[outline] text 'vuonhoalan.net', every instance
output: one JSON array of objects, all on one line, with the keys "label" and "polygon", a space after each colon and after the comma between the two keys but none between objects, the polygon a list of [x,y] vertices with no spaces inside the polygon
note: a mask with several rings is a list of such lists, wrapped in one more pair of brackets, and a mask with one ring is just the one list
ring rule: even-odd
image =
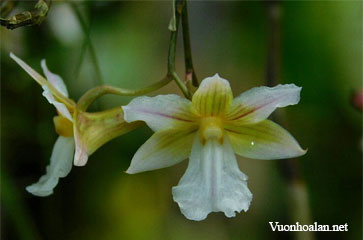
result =
[{"label": "text 'vuonhoalan.net'", "polygon": [[291,225],[287,225],[279,224],[279,222],[269,222],[269,223],[271,227],[272,231],[348,231],[348,225],[347,223],[340,225],[331,225],[333,226],[327,225],[323,225],[319,224],[315,221],[314,224],[306,225],[302,225],[298,222],[296,222],[296,224]]}]

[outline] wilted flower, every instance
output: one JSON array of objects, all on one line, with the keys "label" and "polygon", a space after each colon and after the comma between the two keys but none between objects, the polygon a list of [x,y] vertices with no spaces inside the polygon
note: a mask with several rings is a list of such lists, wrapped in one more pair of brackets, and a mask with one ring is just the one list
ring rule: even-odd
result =
[{"label": "wilted flower", "polygon": [[82,166],[86,164],[89,156],[104,144],[114,138],[132,130],[141,125],[139,121],[131,124],[124,121],[122,109],[118,107],[113,109],[101,112],[90,113],[78,111],[75,103],[72,99],[68,98],[68,91],[61,77],[49,71],[44,60],[40,61],[46,79],[29,66],[23,61],[11,53],[10,56],[14,60],[43,87],[43,95],[50,103],[54,105],[58,113],[54,118],[55,129],[59,136],[54,145],[50,161],[50,165],[46,167],[46,174],[40,178],[38,182],[27,187],[26,190],[31,193],[38,196],[47,196],[53,193],[54,187],[58,184],[59,178],[67,176],[71,169],[73,160],[75,166]]},{"label": "wilted flower", "polygon": [[247,176],[239,170],[236,159],[235,154],[254,159],[280,159],[300,156],[307,152],[302,149],[294,138],[284,129],[275,123],[266,119],[276,108],[297,104],[300,98],[301,88],[293,84],[281,85],[272,88],[266,87],[254,88],[233,99],[232,92],[228,81],[221,78],[217,75],[204,79],[191,101],[176,95],[162,95],[154,97],[139,97],[132,100],[127,106],[123,107],[125,121],[130,122],[142,120],[155,132],[147,142],[140,147],[133,158],[127,173],[131,174],[170,166],[176,164],[189,157],[189,165],[184,175],[177,186],[172,188],[173,197],[186,217],[192,220],[204,220],[210,212],[224,212],[227,217],[235,216],[235,212],[247,211],[253,196],[247,186]]}]

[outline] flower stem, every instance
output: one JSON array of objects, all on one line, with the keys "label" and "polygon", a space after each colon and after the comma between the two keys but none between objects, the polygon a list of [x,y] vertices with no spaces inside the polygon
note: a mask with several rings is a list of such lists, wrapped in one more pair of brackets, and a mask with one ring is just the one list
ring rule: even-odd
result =
[{"label": "flower stem", "polygon": [[183,38],[184,50],[185,70],[185,79],[186,83],[191,82],[194,87],[198,87],[199,85],[195,71],[193,64],[192,57],[192,53],[190,39],[189,21],[188,18],[187,1],[185,1],[184,7],[182,13],[182,26]]},{"label": "flower stem", "polygon": [[190,99],[191,98],[191,94],[185,84],[180,78],[177,74],[175,70],[175,56],[176,50],[177,36],[179,28],[180,19],[186,3],[184,0],[176,0],[175,3],[175,23],[176,27],[175,31],[171,31],[168,59],[168,75],[173,78],[173,79],[181,90],[186,98]]},{"label": "flower stem", "polygon": [[175,71],[174,71],[170,73],[172,78],[173,78],[176,83],[183,93],[184,94],[186,98],[191,99],[192,96],[189,90],[179,77]]},{"label": "flower stem", "polygon": [[[289,217],[291,222],[294,223],[299,221],[302,224],[312,224],[310,212],[308,193],[306,185],[300,173],[300,170],[296,159],[286,159],[279,162],[279,167],[282,175],[288,187],[289,200],[290,206]],[[280,31],[281,19],[281,8],[278,0],[268,1],[267,9],[269,30],[267,66],[266,67],[266,84],[269,86],[274,86],[279,83],[281,64],[281,59],[280,55],[281,51],[281,35]],[[311,240],[315,238],[312,232],[301,232],[295,232],[294,238],[300,240]],[[277,112],[271,117],[283,126],[286,125],[286,120],[281,112]]]},{"label": "flower stem", "polygon": [[168,59],[167,68],[167,72],[166,76],[159,81],[147,87],[139,89],[127,89],[106,85],[102,85],[91,89],[84,94],[80,99],[77,104],[77,109],[81,111],[86,111],[88,107],[93,102],[100,97],[106,94],[111,94],[123,96],[137,96],[152,92],[164,86],[170,82],[170,81],[174,80],[185,96],[186,98],[190,99],[192,95],[191,93],[175,71],[175,58],[177,39],[177,33],[179,28],[179,24],[182,11],[185,5],[185,0],[177,0],[175,9],[176,17],[176,31],[171,31],[171,34],[169,44]]},{"label": "flower stem", "polygon": [[152,92],[164,86],[169,83],[172,79],[172,77],[168,75],[159,81],[151,85],[144,88],[136,89],[130,89],[120,88],[112,86],[106,85],[102,85],[91,89],[84,94],[80,99],[77,104],[77,109],[81,110],[82,111],[86,111],[89,105],[97,99],[102,96],[106,94],[111,94],[123,96],[137,96]]}]

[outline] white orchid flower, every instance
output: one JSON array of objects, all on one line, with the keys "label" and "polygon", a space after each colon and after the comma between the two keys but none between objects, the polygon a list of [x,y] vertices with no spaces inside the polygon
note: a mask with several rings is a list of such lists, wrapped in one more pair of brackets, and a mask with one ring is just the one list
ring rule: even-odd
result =
[{"label": "white orchid flower", "polygon": [[89,156],[104,144],[114,138],[132,130],[141,125],[140,122],[130,124],[125,122],[123,118],[123,111],[119,107],[106,111],[90,113],[77,111],[75,102],[68,97],[68,92],[65,84],[60,76],[50,72],[46,65],[45,59],[40,62],[46,79],[42,76],[14,54],[10,53],[10,57],[16,61],[30,76],[42,86],[43,90],[43,96],[56,108],[58,115],[54,117],[54,121],[55,129],[59,136],[54,145],[50,160],[50,164],[46,169],[46,174],[41,177],[38,182],[26,187],[26,190],[36,196],[47,196],[53,193],[53,190],[58,183],[59,179],[68,175],[72,167],[72,162],[77,166],[84,166],[87,162]]},{"label": "white orchid flower", "polygon": [[282,159],[300,156],[306,153],[299,145],[297,141],[284,129],[266,118],[277,108],[299,103],[301,88],[293,84],[281,85],[272,88],[266,87],[253,88],[234,99],[232,93],[229,82],[217,75],[204,79],[190,101],[176,95],[162,95],[154,97],[138,97],[132,100],[128,105],[123,107],[126,122],[143,121],[155,132],[138,150],[134,156],[127,172],[131,174],[167,167],[176,164],[189,157],[189,165],[179,184],[172,189],[173,197],[186,217],[192,220],[204,220],[210,212],[223,212],[228,217],[232,217],[242,210],[247,211],[253,196],[247,186],[247,176],[238,169],[235,153],[248,158],[261,159]]},{"label": "white orchid flower", "polygon": [[54,122],[56,127],[56,130],[59,136],[54,145],[50,160],[50,164],[46,169],[46,174],[41,177],[38,182],[26,187],[26,190],[36,196],[47,196],[53,193],[53,190],[58,183],[59,178],[67,176],[72,168],[73,156],[74,156],[75,144],[73,136],[73,120],[71,111],[74,111],[75,104],[72,100],[68,98],[68,92],[65,84],[60,76],[50,72],[46,65],[45,59],[41,61],[41,66],[46,77],[46,79],[43,77],[18,57],[11,53],[10,52],[10,57],[14,60],[30,75],[43,87],[43,96],[47,99],[50,104],[54,105],[59,115],[54,118]]}]

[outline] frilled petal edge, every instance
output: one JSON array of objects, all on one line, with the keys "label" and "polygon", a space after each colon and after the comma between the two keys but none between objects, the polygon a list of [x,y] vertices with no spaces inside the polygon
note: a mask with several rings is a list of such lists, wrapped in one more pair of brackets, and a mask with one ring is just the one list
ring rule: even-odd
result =
[{"label": "frilled petal edge", "polygon": [[187,170],[177,186],[172,189],[174,202],[177,202],[182,212],[187,219],[198,221],[205,219],[210,212],[223,212],[228,217],[234,217],[236,212],[247,211],[252,199],[252,194],[247,186],[247,176],[239,170],[235,156],[229,142],[228,137],[226,137],[222,145],[216,140],[208,140],[203,146],[197,135],[194,140],[192,151]]}]

